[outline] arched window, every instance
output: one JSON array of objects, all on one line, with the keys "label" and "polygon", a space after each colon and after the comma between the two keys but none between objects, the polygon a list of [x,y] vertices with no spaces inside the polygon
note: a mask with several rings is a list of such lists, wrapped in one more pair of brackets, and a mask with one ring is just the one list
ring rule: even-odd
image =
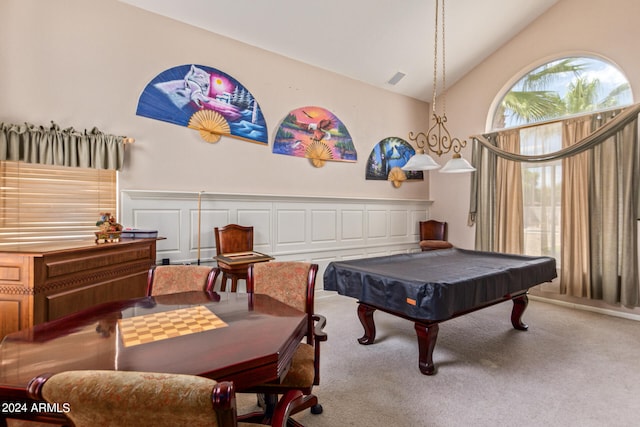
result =
[{"label": "arched window", "polygon": [[612,64],[600,58],[575,56],[557,59],[537,67],[520,78],[503,96],[493,114],[492,131],[564,118],[569,116],[621,107],[632,104],[632,95],[629,83],[623,74]]},{"label": "arched window", "polygon": [[[502,97],[496,105],[492,118],[492,131],[514,128],[519,132],[520,153],[528,155],[544,154],[558,151],[562,146],[562,126],[560,119],[628,106],[634,103],[629,83],[621,71],[612,64],[600,58],[581,56],[560,58],[536,67],[518,79]],[[522,163],[523,235],[524,254],[553,256],[561,264],[560,258],[562,162],[557,160],[545,163]]]}]

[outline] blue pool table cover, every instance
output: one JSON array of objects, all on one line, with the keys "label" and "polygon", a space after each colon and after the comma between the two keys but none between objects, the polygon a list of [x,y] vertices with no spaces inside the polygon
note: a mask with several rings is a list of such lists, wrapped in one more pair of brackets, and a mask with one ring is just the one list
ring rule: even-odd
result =
[{"label": "blue pool table cover", "polygon": [[335,262],[330,263],[324,273],[324,290],[336,291],[342,295],[357,298],[359,302],[402,314],[414,320],[439,321],[448,319],[458,314],[504,298],[544,282],[549,282],[557,277],[556,262],[554,258],[542,256],[526,256],[452,248],[448,249]]}]

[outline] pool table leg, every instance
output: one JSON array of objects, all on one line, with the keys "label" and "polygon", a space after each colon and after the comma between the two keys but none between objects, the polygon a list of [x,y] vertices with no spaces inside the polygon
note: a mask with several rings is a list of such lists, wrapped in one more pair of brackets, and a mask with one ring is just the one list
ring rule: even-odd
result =
[{"label": "pool table leg", "polygon": [[435,374],[435,366],[433,362],[433,353],[436,343],[439,327],[437,323],[432,324],[427,326],[427,325],[416,322],[414,326],[417,336],[419,348],[419,368],[422,374],[427,375],[431,375]]},{"label": "pool table leg", "polygon": [[522,321],[522,316],[528,304],[528,297],[526,293],[517,297],[513,298],[513,306],[511,316],[511,322],[514,328],[518,330],[527,330],[529,326]]},{"label": "pool table leg", "polygon": [[358,316],[361,323],[364,329],[364,335],[360,338],[358,340],[359,343],[365,345],[373,344],[376,334],[376,330],[373,315],[376,309],[370,306],[360,303],[357,310]]}]

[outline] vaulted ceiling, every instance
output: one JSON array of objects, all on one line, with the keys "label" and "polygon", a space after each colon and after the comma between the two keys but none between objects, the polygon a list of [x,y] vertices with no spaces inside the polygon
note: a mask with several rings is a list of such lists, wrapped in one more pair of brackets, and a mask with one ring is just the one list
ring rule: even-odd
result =
[{"label": "vaulted ceiling", "polygon": [[[327,0],[316,2],[293,0],[119,0],[132,5],[218,34],[263,49],[397,93],[430,102],[432,96],[435,12],[435,0]],[[559,0],[451,0],[445,4],[445,47],[446,85],[450,86],[508,41]],[[395,85],[388,82],[398,73],[405,74]],[[442,60],[438,59],[438,79],[441,80]]]}]

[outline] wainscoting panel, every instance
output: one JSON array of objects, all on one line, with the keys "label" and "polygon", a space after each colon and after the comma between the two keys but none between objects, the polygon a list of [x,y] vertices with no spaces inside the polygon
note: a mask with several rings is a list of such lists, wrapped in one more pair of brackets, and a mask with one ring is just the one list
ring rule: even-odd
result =
[{"label": "wainscoting panel", "polygon": [[122,190],[120,196],[120,221],[126,227],[158,230],[158,235],[164,239],[157,243],[157,262],[168,258],[172,264],[192,263],[213,264],[216,251],[213,229],[232,223],[254,226],[254,250],[272,255],[277,259],[313,262],[320,266],[318,289],[322,289],[321,277],[327,265],[332,261],[354,259],[419,251],[418,222],[428,218],[431,201],[363,199],[297,196],[263,196],[162,191]]},{"label": "wainscoting panel", "polygon": [[364,242],[364,236],[365,232],[364,227],[364,211],[360,210],[342,209],[340,217],[342,221],[340,229],[343,241],[349,241],[353,244],[357,244],[357,242]]},{"label": "wainscoting panel", "polygon": [[337,213],[335,210],[327,209],[314,209],[311,213],[311,240],[316,242],[337,243]]},{"label": "wainscoting panel", "polygon": [[[182,242],[184,236],[188,237],[188,233],[185,233],[181,224],[185,223],[183,216],[188,219],[189,211],[170,207],[160,207],[163,205],[156,205],[155,207],[151,206],[147,206],[141,207],[132,211],[133,221],[125,224],[154,224],[153,229],[167,230],[162,236],[166,239],[161,242],[163,252],[170,254],[179,254],[182,250],[184,246]],[[139,228],[147,228],[145,227],[136,227]],[[188,244],[185,248],[189,248]]]}]

